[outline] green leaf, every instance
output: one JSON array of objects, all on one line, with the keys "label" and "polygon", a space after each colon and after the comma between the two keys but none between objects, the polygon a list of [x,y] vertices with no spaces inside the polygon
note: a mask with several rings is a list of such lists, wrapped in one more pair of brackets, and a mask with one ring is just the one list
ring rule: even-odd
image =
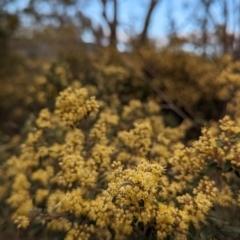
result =
[{"label": "green leaf", "polygon": [[228,172],[232,170],[231,162],[230,161],[226,161],[224,165],[223,166],[223,172]]},{"label": "green leaf", "polygon": [[224,147],[226,143],[224,143],[226,142],[221,139],[216,139],[217,146],[222,148],[223,147]]},{"label": "green leaf", "polygon": [[240,132],[239,132],[235,135],[235,139],[236,138],[240,139]]},{"label": "green leaf", "polygon": [[106,181],[106,176],[104,175],[100,177],[99,176],[98,183],[104,183],[102,182]]},{"label": "green leaf", "polygon": [[152,202],[154,206],[158,208],[158,202],[156,201],[154,201]]},{"label": "green leaf", "polygon": [[210,158],[211,159],[205,158],[205,160],[208,164],[209,165],[215,162],[214,159]]},{"label": "green leaf", "polygon": [[207,239],[203,233],[200,233],[200,239],[203,240],[207,240]]},{"label": "green leaf", "polygon": [[42,223],[42,219],[36,219],[36,221],[35,219],[33,223],[36,225],[41,225]]},{"label": "green leaf", "polygon": [[240,234],[240,228],[239,227],[229,226],[225,226],[223,232],[226,233],[236,234]]},{"label": "green leaf", "polygon": [[227,225],[228,223],[219,219],[218,217],[211,216],[207,218],[212,221],[215,226],[216,230],[223,234],[227,236],[232,236],[238,234],[240,234],[240,228],[238,227],[231,226]]},{"label": "green leaf", "polygon": [[209,219],[212,223],[217,225],[217,226],[221,225],[222,221],[217,217],[215,213],[210,213],[212,214],[208,217],[208,221]]},{"label": "green leaf", "polygon": [[[189,185],[190,186],[194,188],[196,188],[198,185],[199,181],[196,180],[188,183]],[[204,173],[204,175],[205,175],[205,174]]]},{"label": "green leaf", "polygon": [[226,177],[225,176],[221,176],[223,177],[221,178],[224,183],[227,184],[228,184],[228,181]]},{"label": "green leaf", "polygon": [[230,142],[234,143],[240,140],[240,132],[238,132],[238,133],[234,135],[235,136],[231,138]]},{"label": "green leaf", "polygon": [[208,175],[217,170],[217,163],[215,162],[211,163],[210,163],[207,168],[205,172],[206,175]]},{"label": "green leaf", "polygon": [[196,235],[197,234],[196,229],[193,224],[192,221],[189,225],[189,228],[188,233],[189,239],[194,240]]},{"label": "green leaf", "polygon": [[5,228],[6,224],[7,224],[8,220],[6,220],[0,223],[0,229]]},{"label": "green leaf", "polygon": [[225,224],[225,226],[220,228],[220,226],[218,229],[220,232],[226,236],[231,236],[233,237],[234,235],[237,236],[235,235],[240,234],[240,228],[231,226],[226,226]]},{"label": "green leaf", "polygon": [[41,211],[43,214],[48,214],[48,209],[46,208],[42,208]]}]

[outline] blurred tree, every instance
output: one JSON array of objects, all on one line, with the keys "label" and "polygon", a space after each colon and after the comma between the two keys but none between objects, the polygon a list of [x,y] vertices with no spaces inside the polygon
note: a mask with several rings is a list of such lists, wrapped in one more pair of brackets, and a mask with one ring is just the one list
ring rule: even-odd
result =
[{"label": "blurred tree", "polygon": [[[191,26],[193,30],[188,36],[189,41],[204,55],[211,53],[224,54],[229,54],[236,58],[236,53],[239,52],[238,47],[240,27],[240,0],[199,0],[194,2],[194,4],[186,4],[190,2],[188,1],[185,2],[188,11],[185,23],[185,28]],[[191,10],[188,9],[191,7]]]},{"label": "blurred tree", "polygon": [[218,25],[216,29],[215,33],[217,37],[218,44],[219,44],[221,48],[221,52],[224,54],[233,54],[234,48],[235,35],[232,33],[228,33],[227,30],[227,25],[225,24],[221,24],[223,25]]},{"label": "blurred tree", "polygon": [[38,26],[45,28],[47,26],[52,25],[56,29],[61,29],[68,25],[75,26],[75,31],[77,34],[80,41],[81,37],[84,33],[89,32],[94,35],[94,37],[98,39],[97,43],[101,43],[101,39],[103,38],[103,31],[101,27],[97,26],[98,27],[93,26],[91,18],[87,17],[84,13],[84,6],[88,5],[89,1],[79,0],[54,0],[50,1],[46,0],[30,0],[28,6],[24,9],[24,13],[32,17]]},{"label": "blurred tree", "polygon": [[143,28],[140,34],[140,38],[139,41],[141,45],[145,43],[147,38],[147,34],[149,27],[150,21],[151,23],[151,18],[153,11],[157,5],[157,4],[161,2],[161,0],[151,0],[149,4],[149,6],[146,12],[146,16],[143,22]]},{"label": "blurred tree", "polygon": [[[84,14],[84,7],[88,5],[85,4],[93,4],[94,1],[75,0],[54,0],[50,1],[44,0],[30,0],[28,6],[24,12],[28,14],[33,17],[37,23],[46,24],[52,23],[57,26],[61,27],[66,24],[73,23],[79,30],[79,35],[83,34],[84,32],[88,32],[94,36],[96,44],[101,45],[103,41],[106,37],[103,30],[104,23],[105,22],[109,32],[108,37],[108,42],[110,47],[116,48],[118,42],[117,35],[117,31],[119,27],[119,0],[98,0],[102,8],[102,11],[99,16],[99,19],[103,18],[104,22],[99,21],[101,22],[97,26],[93,24],[91,18]],[[143,19],[143,25],[139,35],[139,43],[144,44],[147,39],[147,35],[150,24],[153,11],[157,5],[162,0],[151,0],[146,11],[146,15]],[[107,14],[110,12],[112,14]]]},{"label": "blurred tree", "polygon": [[113,18],[111,21],[110,19],[107,15],[107,3],[110,1],[105,0],[101,0],[103,8],[102,15],[106,22],[109,27],[110,30],[109,43],[110,46],[116,48],[117,42],[117,34],[118,16],[118,1],[116,0],[111,0],[113,3]]},{"label": "blurred tree", "polygon": [[[134,34],[129,39],[129,43],[136,44],[137,47],[150,41],[148,33],[153,20],[153,14],[157,9],[157,4],[164,4],[168,6],[165,10],[166,22],[169,26],[170,32],[168,36],[169,46],[179,46],[183,47],[185,43],[190,43],[198,53],[209,54],[215,53],[222,54],[230,54],[237,58],[240,56],[240,39],[239,35],[240,29],[240,0],[198,0],[194,1],[186,0],[182,0],[178,2],[185,5],[180,11],[175,1],[171,0],[167,1],[155,0],[142,1],[136,2],[132,0],[130,2],[136,6],[145,3],[144,13],[139,20],[138,27],[133,25],[134,30],[128,35]],[[122,8],[124,1],[112,0],[33,0],[29,0],[24,11],[13,13],[6,7],[9,3],[16,4],[16,1],[10,0],[2,0],[0,4],[1,8],[0,13],[0,31],[1,51],[6,51],[7,40],[19,27],[21,21],[27,13],[32,24],[27,27],[31,30],[43,30],[51,25],[55,30],[60,32],[68,26],[75,32],[75,36],[78,40],[83,42],[86,36],[90,37],[96,46],[106,45],[106,41],[111,47],[116,48],[119,42],[118,35],[119,30],[123,30],[123,26],[121,16],[121,12],[126,10]],[[97,17],[86,11],[88,5],[96,9]],[[179,11],[183,17],[183,21],[180,21],[177,16],[173,16],[173,12]],[[131,25],[130,18],[123,25]],[[183,35],[184,29],[188,29],[187,34]],[[68,37],[64,36],[65,40]]]},{"label": "blurred tree", "polygon": [[6,62],[5,60],[7,53],[8,55],[9,47],[9,40],[18,28],[19,26],[19,17],[17,13],[16,14],[12,14],[8,12],[7,8],[8,4],[12,2],[11,0],[4,0],[0,2],[0,54],[1,58],[0,63],[1,65]]}]

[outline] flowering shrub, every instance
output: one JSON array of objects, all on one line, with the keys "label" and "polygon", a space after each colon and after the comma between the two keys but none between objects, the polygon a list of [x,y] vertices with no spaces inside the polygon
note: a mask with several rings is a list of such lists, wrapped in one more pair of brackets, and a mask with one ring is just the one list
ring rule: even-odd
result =
[{"label": "flowering shrub", "polygon": [[[227,237],[238,239],[240,231],[236,213],[240,205],[239,185],[240,147],[240,129],[238,113],[233,116],[234,120],[228,115],[208,128],[203,128],[201,138],[186,145],[181,142],[192,123],[185,120],[177,128],[166,127],[161,116],[161,109],[156,101],[151,99],[143,103],[134,98],[126,105],[115,108],[106,102],[91,95],[92,87],[81,88],[72,86],[62,91],[56,99],[54,110],[42,109],[35,121],[34,129],[29,133],[18,154],[10,157],[4,166],[5,174],[12,182],[4,186],[0,192],[2,196],[7,196],[6,192],[11,189],[5,203],[13,210],[12,221],[25,239],[37,238],[42,239],[56,238],[69,240],[81,239],[208,239],[216,237],[220,239]],[[238,104],[235,97],[233,104]],[[223,213],[230,208],[228,214]]]},{"label": "flowering shrub", "polygon": [[[181,51],[176,52],[168,49],[160,51],[152,48],[142,48],[139,52],[135,52],[123,54],[104,49],[104,51],[93,53],[83,52],[82,54],[64,53],[65,58],[56,60],[30,60],[25,58],[21,59],[21,64],[16,65],[10,75],[1,76],[0,103],[1,114],[5,116],[4,121],[0,130],[4,133],[12,135],[17,134],[24,130],[23,126],[31,113],[36,114],[43,108],[48,108],[53,111],[54,100],[60,91],[69,86],[88,86],[88,91],[95,96],[113,108],[119,109],[128,104],[131,100],[135,100],[145,102],[150,99],[159,104],[167,104],[166,108],[169,108],[171,102],[183,110],[189,116],[197,122],[205,123],[212,119],[219,119],[225,108],[226,102],[230,101],[239,87],[238,79],[239,63],[234,63],[229,57],[225,56],[217,58],[207,59],[188,53]],[[168,111],[163,108],[162,114]]]},{"label": "flowering shrub", "polygon": [[[10,78],[12,82],[6,81],[0,91],[0,96],[3,112],[7,112],[6,122],[17,121],[20,130],[13,134],[6,134],[1,139],[0,151],[6,149],[0,157],[0,198],[1,208],[0,235],[7,228],[4,238],[11,232],[11,238],[22,239],[116,239],[239,239],[240,235],[239,217],[240,197],[239,181],[240,175],[240,113],[239,109],[240,93],[239,62],[233,62],[226,56],[209,60],[179,51],[175,52],[168,50],[157,52],[150,49],[141,49],[140,54],[135,52],[126,55],[106,50],[101,56],[101,62],[98,54],[88,54],[54,64],[30,61],[24,62],[30,71],[26,76],[26,69],[18,68],[17,75]],[[175,124],[168,120],[165,114],[166,108],[187,113],[179,119],[171,119]],[[198,129],[199,123],[205,125],[198,134],[199,138],[194,140],[188,135],[191,129]]]}]

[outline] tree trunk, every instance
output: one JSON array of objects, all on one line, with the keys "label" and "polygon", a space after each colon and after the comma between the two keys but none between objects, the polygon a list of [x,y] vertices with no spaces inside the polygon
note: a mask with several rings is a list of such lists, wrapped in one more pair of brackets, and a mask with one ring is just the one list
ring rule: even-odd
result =
[{"label": "tree trunk", "polygon": [[151,17],[154,9],[158,2],[160,2],[160,0],[151,0],[146,16],[144,23],[144,25],[141,33],[140,36],[139,42],[140,44],[141,45],[145,43],[147,38],[147,34],[150,22]]},{"label": "tree trunk", "polygon": [[117,35],[118,13],[118,5],[117,0],[112,0],[113,2],[113,15],[114,13],[113,19],[112,21],[108,19],[106,12],[106,8],[107,0],[101,0],[103,5],[103,12],[102,14],[105,20],[108,25],[110,30],[109,43],[110,46],[116,48],[117,46]]}]

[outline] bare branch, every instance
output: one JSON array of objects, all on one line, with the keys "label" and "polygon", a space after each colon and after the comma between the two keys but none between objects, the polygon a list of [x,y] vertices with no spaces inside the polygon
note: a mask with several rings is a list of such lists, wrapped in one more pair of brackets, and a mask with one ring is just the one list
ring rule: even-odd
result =
[{"label": "bare branch", "polygon": [[107,16],[106,10],[107,0],[101,0],[103,6],[103,10],[102,15],[104,19],[108,25],[110,29],[110,35],[109,39],[110,43],[109,43],[112,47],[116,48],[117,40],[117,35],[116,31],[118,22],[118,4],[117,0],[112,0],[113,2],[113,20],[111,21]]},{"label": "bare branch", "polygon": [[146,16],[143,27],[142,31],[140,35],[140,41],[139,39],[140,44],[141,44],[145,43],[147,36],[147,32],[149,27],[150,21],[153,11],[157,4],[158,2],[159,4],[160,0],[151,0]]}]

